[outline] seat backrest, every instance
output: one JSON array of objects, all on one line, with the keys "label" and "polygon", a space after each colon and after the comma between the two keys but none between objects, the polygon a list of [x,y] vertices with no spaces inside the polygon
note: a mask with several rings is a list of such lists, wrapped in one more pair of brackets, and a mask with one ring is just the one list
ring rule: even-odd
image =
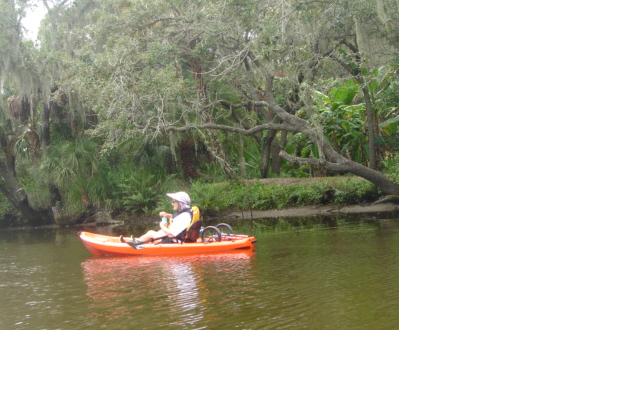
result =
[{"label": "seat backrest", "polygon": [[191,223],[184,233],[183,238],[183,242],[190,243],[197,242],[200,235],[200,229],[202,225],[202,221],[199,208],[196,206],[192,206],[190,211],[191,217]]},{"label": "seat backrest", "polygon": [[197,241],[200,235],[200,229],[202,225],[202,222],[203,221],[199,220],[195,222],[184,232],[184,242],[187,243],[192,243]]}]

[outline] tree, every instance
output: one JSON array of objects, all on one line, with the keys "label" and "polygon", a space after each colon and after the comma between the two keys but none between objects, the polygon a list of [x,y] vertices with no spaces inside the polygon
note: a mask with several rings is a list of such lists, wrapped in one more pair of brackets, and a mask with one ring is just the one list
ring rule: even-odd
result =
[{"label": "tree", "polygon": [[22,1],[0,0],[0,48],[4,50],[4,59],[0,66],[0,97],[3,101],[0,105],[0,146],[2,151],[0,155],[0,190],[25,219],[34,224],[45,222],[51,218],[48,210],[36,210],[30,205],[27,194],[17,175],[16,168],[16,147],[18,143],[23,141],[29,143],[25,149],[33,157],[37,157],[41,151],[41,141],[36,131],[35,108],[40,87],[34,66],[31,48],[21,40],[21,19],[28,2]]},{"label": "tree", "polygon": [[[276,132],[304,133],[318,149],[318,158],[301,158],[281,150],[279,156],[290,163],[313,165],[331,172],[355,174],[371,181],[385,193],[398,194],[398,185],[377,170],[357,163],[335,149],[325,136],[313,109],[312,93],[321,78],[345,74],[337,64],[339,48],[345,46],[357,9],[349,9],[346,1],[313,1],[291,4],[282,0],[255,1],[247,0],[223,1],[204,1],[192,0],[175,7],[172,1],[108,1],[97,6],[91,17],[96,21],[86,28],[92,33],[81,44],[80,51],[87,58],[73,66],[79,71],[70,82],[84,95],[84,101],[96,109],[104,123],[97,126],[93,134],[106,136],[108,142],[116,142],[130,135],[179,135],[189,132],[205,132],[208,139],[217,138],[221,131],[253,137],[262,144],[263,176]],[[374,110],[368,119],[370,142],[375,145],[377,123]],[[228,157],[212,143],[213,157],[225,162]],[[357,75],[365,94],[367,85],[359,71]],[[369,98],[367,108],[373,111],[373,99]],[[376,152],[374,148],[371,165],[375,167]],[[118,7],[117,21],[111,12]]]}]

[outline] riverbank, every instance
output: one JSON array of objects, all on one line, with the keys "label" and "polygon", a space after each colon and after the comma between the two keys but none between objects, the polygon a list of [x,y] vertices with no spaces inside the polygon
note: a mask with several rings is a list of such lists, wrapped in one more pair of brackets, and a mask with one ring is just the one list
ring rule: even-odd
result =
[{"label": "riverbank", "polygon": [[232,212],[221,216],[224,219],[260,219],[283,218],[311,217],[333,215],[377,214],[383,213],[388,214],[399,214],[399,205],[392,203],[375,203],[371,204],[350,205],[340,207],[327,205],[321,206],[313,206],[259,211],[261,210]]},{"label": "riverbank", "polygon": [[[211,221],[230,221],[242,219],[256,219],[285,218],[382,213],[396,217],[399,212],[398,197],[386,197],[371,183],[361,178],[349,176],[334,177],[302,178],[276,178],[218,182],[196,182],[187,187],[177,188],[187,191],[191,196],[193,204],[199,207],[206,222]],[[141,213],[132,213],[125,210],[99,210],[88,213],[78,222],[44,226],[39,228],[63,226],[86,227],[101,225],[117,225],[134,221],[138,224],[152,225],[156,223],[158,211],[171,209],[166,197],[159,193],[156,206]],[[0,229],[19,228],[21,224],[4,224]]]},{"label": "riverbank", "polygon": [[[382,213],[397,213],[399,209],[397,197],[386,197],[370,182],[358,177],[347,176],[337,177],[301,178],[280,178],[258,179],[229,182],[195,183],[187,190],[192,199],[192,204],[198,206],[206,221],[210,220],[221,221],[226,220],[298,217],[349,214]],[[168,204],[162,204],[153,213],[148,213],[154,222],[158,211],[165,210]],[[114,218],[120,220],[130,220],[132,216],[124,213]]]},{"label": "riverbank", "polygon": [[[204,224],[215,224],[223,222],[231,223],[235,221],[244,220],[278,219],[335,216],[372,215],[383,215],[386,217],[397,218],[399,215],[399,206],[392,197],[384,202],[356,204],[352,205],[318,205],[278,209],[262,210],[254,210],[248,209],[229,211],[211,214],[203,213]],[[142,217],[138,216],[134,218],[130,216],[120,215],[116,224],[124,224],[124,221],[130,221],[135,218],[135,224],[152,225],[157,223],[157,217],[152,215]]]}]

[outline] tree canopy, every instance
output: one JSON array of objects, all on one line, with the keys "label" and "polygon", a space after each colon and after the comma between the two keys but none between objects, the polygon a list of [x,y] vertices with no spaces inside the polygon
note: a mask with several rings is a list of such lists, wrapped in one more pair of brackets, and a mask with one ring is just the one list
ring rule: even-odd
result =
[{"label": "tree canopy", "polygon": [[47,210],[95,207],[122,208],[120,195],[126,192],[127,175],[154,182],[206,179],[229,180],[254,177],[355,174],[373,182],[384,193],[398,195],[397,169],[399,126],[398,87],[398,2],[383,0],[306,0],[298,1],[274,0],[108,0],[42,1],[48,11],[39,31],[39,47],[23,39],[20,22],[30,2],[2,0],[0,47],[7,56],[0,66],[0,93],[3,97],[0,118],[2,193],[24,215],[39,220],[47,219]]}]

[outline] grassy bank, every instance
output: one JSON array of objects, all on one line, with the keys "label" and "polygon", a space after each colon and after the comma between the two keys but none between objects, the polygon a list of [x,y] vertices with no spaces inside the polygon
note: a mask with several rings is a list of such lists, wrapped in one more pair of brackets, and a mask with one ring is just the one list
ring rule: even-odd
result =
[{"label": "grassy bank", "polygon": [[374,185],[363,179],[356,177],[326,177],[322,178],[280,179],[269,179],[232,182],[208,183],[194,183],[189,190],[193,203],[199,206],[205,214],[216,214],[239,210],[266,210],[326,204],[347,205],[370,202],[380,197],[381,193]]},{"label": "grassy bank", "polygon": [[[206,182],[196,181],[190,185],[176,181],[166,182],[153,188],[142,185],[131,186],[117,201],[110,202],[116,207],[106,207],[106,211],[110,212],[118,219],[124,220],[154,218],[160,210],[169,211],[171,207],[166,192],[184,190],[190,194],[193,204],[199,206],[203,215],[212,217],[237,211],[258,211],[324,205],[347,206],[373,202],[382,196],[381,192],[370,182],[358,177],[351,176],[306,178],[279,178],[216,182]],[[25,224],[4,197],[0,196],[0,227],[8,227]],[[88,211],[75,219],[78,223],[83,222],[92,212]]]}]

